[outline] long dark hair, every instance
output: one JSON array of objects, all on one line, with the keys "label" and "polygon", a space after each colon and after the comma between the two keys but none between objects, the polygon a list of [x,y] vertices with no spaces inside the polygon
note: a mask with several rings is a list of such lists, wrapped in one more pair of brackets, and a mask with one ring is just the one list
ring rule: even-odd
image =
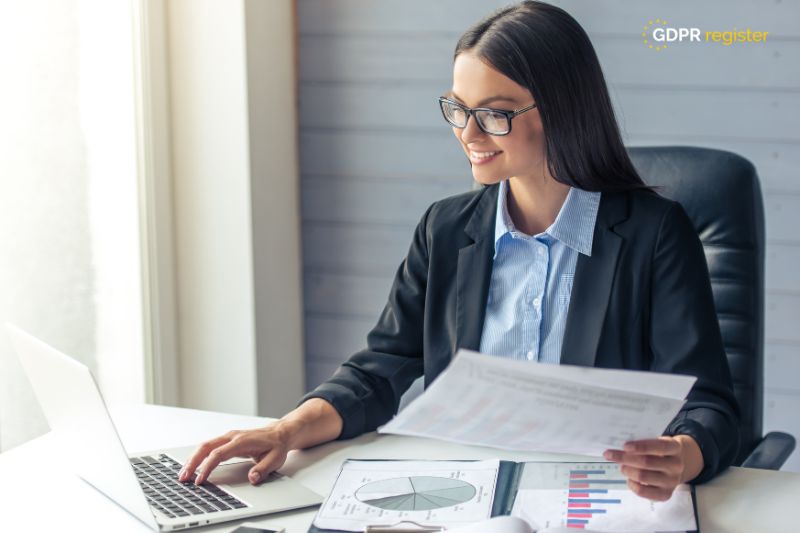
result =
[{"label": "long dark hair", "polygon": [[546,156],[550,173],[559,182],[588,191],[620,191],[636,189],[649,189],[636,171],[623,144],[606,84],[596,53],[586,33],[574,18],[558,7],[538,1],[529,0],[497,11],[468,29],[460,38],[455,49],[454,59],[467,50],[476,55],[506,76],[531,92],[541,116],[546,144]]}]

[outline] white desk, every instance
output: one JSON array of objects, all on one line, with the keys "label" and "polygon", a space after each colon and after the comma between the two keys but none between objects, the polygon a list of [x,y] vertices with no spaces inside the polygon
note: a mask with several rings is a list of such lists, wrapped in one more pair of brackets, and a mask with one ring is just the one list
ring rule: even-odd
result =
[{"label": "white desk", "polygon": [[[146,532],[151,530],[67,470],[56,461],[49,434],[0,455],[0,531],[60,531]],[[731,468],[713,481],[697,488],[700,525],[703,533],[756,531],[774,533],[800,531],[800,521],[792,515],[800,500],[800,474]],[[292,452],[281,471],[323,495],[328,493],[344,458],[454,459],[480,459],[497,457],[514,460],[570,460],[570,456],[546,454],[506,452],[493,449],[458,445],[424,439],[381,435],[371,433],[350,441],[330,443],[308,451]],[[114,418],[127,449],[132,452],[193,444],[229,430],[261,426],[269,419],[154,406],[133,406],[114,410]],[[288,533],[305,533],[316,511],[311,510],[288,512],[252,520],[265,526],[278,525],[286,528]],[[235,527],[235,523],[203,528],[192,531],[229,531]],[[87,501],[93,512],[91,519],[86,517]]]}]

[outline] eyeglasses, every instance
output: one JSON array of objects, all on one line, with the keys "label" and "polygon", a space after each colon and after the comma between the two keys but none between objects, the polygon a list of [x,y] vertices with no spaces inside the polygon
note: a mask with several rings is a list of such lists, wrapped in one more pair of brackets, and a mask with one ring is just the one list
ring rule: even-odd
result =
[{"label": "eyeglasses", "polygon": [[439,102],[442,113],[446,121],[454,127],[462,129],[466,127],[470,115],[474,116],[480,130],[490,135],[501,136],[508,135],[511,131],[511,119],[535,107],[535,103],[518,110],[510,111],[487,108],[469,108],[456,102],[443,97],[439,97]]}]

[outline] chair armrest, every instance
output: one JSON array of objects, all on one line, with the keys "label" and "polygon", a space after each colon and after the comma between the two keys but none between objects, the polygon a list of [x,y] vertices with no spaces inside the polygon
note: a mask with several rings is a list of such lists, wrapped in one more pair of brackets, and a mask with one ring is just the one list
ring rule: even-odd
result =
[{"label": "chair armrest", "polygon": [[741,465],[742,467],[772,470],[779,470],[791,454],[795,447],[795,438],[788,434],[780,432],[770,432],[761,440],[750,454]]}]

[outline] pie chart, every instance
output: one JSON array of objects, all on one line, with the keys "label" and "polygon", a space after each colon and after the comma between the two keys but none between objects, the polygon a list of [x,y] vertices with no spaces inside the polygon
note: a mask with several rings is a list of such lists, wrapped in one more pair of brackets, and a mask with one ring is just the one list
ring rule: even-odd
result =
[{"label": "pie chart", "polygon": [[467,502],[475,496],[476,490],[474,486],[461,480],[441,477],[423,476],[414,476],[410,477],[394,478],[370,482],[360,487],[355,494],[356,498],[366,504],[386,510],[401,511],[424,511],[453,506]]}]

